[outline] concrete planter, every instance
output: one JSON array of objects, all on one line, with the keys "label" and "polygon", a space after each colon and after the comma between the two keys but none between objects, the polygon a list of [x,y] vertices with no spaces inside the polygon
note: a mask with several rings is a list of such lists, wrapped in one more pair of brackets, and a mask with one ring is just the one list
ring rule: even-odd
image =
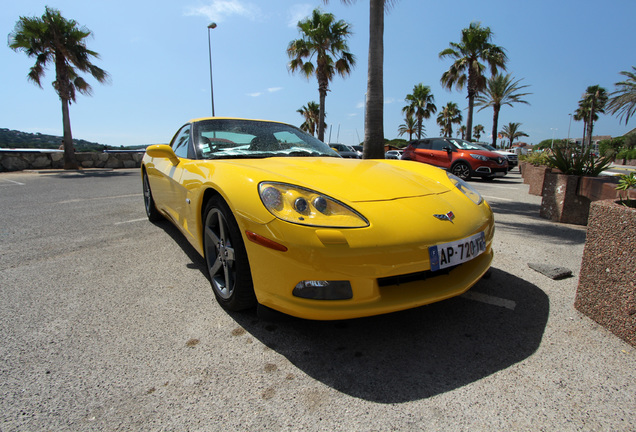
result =
[{"label": "concrete planter", "polygon": [[540,196],[542,195],[543,187],[545,180],[546,174],[552,171],[550,167],[544,166],[535,166],[531,164],[526,164],[523,169],[524,175],[523,173],[524,183],[529,185],[529,193],[533,195]]},{"label": "concrete planter", "polygon": [[581,225],[586,225],[589,213],[590,199],[577,194],[581,176],[568,175],[557,173],[548,172],[545,176],[542,193],[542,200],[540,212],[540,216],[556,222],[567,223]]},{"label": "concrete planter", "polygon": [[575,308],[600,324],[630,344],[636,347],[636,209],[623,206],[614,199],[594,201],[590,207],[587,233],[575,303]]}]

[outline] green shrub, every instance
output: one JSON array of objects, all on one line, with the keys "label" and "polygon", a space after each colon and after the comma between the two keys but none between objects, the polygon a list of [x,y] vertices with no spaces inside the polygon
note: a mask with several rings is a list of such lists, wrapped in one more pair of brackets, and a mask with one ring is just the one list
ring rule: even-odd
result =
[{"label": "green shrub", "polygon": [[531,164],[535,166],[548,166],[548,154],[545,152],[536,152],[536,151],[529,154],[520,156],[520,160]]},{"label": "green shrub", "polygon": [[616,155],[616,159],[625,159],[629,160],[630,159],[636,159],[636,149],[630,149],[632,150],[624,149],[620,150]]}]

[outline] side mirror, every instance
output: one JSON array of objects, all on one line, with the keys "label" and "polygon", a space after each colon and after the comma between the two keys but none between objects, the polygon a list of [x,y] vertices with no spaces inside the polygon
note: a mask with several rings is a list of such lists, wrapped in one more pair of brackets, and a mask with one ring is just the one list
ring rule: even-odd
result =
[{"label": "side mirror", "polygon": [[161,144],[159,145],[151,145],[146,148],[146,154],[151,157],[156,158],[167,158],[175,165],[179,164],[179,159],[174,152],[172,148],[169,145]]},{"label": "side mirror", "polygon": [[444,149],[447,153],[451,153],[452,152],[452,148],[448,146],[444,146],[446,147],[443,147],[443,151]]}]

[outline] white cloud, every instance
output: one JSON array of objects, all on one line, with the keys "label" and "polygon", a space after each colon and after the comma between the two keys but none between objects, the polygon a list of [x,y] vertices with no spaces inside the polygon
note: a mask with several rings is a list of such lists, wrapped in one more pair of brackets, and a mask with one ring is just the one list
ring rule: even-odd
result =
[{"label": "white cloud", "polygon": [[231,16],[238,16],[247,18],[253,21],[260,13],[257,5],[250,3],[246,3],[240,0],[212,0],[209,4],[198,6],[192,6],[187,8],[185,12],[185,16],[204,16],[209,20],[215,22],[221,22]]},{"label": "white cloud", "polygon": [[289,18],[288,22],[288,26],[292,28],[296,27],[298,22],[306,18],[310,15],[314,8],[311,4],[298,4],[293,6],[288,10],[287,14]]},{"label": "white cloud", "polygon": [[361,109],[363,109],[365,107],[365,103],[363,100],[362,102],[358,102],[356,106],[356,108]]},{"label": "white cloud", "polygon": [[247,95],[251,97],[258,97],[262,95],[262,92],[255,92],[253,93],[248,93]]},{"label": "white cloud", "polygon": [[282,87],[270,87],[272,88],[268,88],[267,91],[271,93],[279,91],[283,89]]}]

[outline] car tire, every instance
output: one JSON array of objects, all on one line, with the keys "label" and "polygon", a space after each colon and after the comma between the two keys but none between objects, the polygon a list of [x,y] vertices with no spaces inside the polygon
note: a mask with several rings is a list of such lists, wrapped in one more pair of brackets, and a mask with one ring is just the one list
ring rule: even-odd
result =
[{"label": "car tire", "polygon": [[163,219],[163,217],[156,207],[152,194],[149,183],[148,177],[145,171],[144,172],[142,178],[143,194],[144,198],[144,202],[146,214],[150,222],[155,222],[159,221]]},{"label": "car tire", "polygon": [[256,298],[254,293],[248,257],[238,225],[228,205],[220,196],[214,196],[208,202],[204,211],[203,242],[206,266],[214,294],[219,304],[226,310],[235,311],[247,309],[256,305]]},{"label": "car tire", "polygon": [[463,180],[467,180],[470,179],[471,175],[471,169],[469,165],[467,163],[463,162],[456,162],[451,168],[451,173]]}]

